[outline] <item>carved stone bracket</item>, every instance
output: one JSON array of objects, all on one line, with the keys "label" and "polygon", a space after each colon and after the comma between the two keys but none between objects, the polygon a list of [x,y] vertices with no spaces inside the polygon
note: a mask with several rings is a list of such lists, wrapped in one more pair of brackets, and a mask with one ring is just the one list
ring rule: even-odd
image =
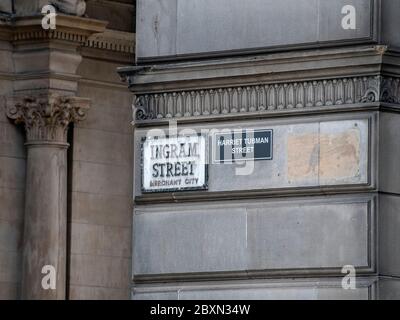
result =
[{"label": "carved stone bracket", "polygon": [[380,93],[380,101],[382,102],[394,104],[399,104],[400,102],[400,78],[386,77],[381,80]]},{"label": "carved stone bracket", "polygon": [[314,80],[298,82],[274,83],[232,87],[156,93],[144,94],[137,95],[134,107],[134,119],[139,121],[143,120],[205,116],[211,117],[216,115],[259,112],[267,113],[275,110],[306,109],[345,105],[364,104],[377,102],[394,103],[400,103],[400,82],[398,78],[378,76],[341,78],[321,80]]},{"label": "carved stone bracket", "polygon": [[7,99],[6,110],[7,116],[18,124],[23,123],[25,127],[27,136],[27,143],[42,143],[46,142],[51,143],[66,144],[68,127],[70,123],[84,120],[87,112],[90,106],[90,99],[67,96],[63,96],[55,94],[44,94],[46,95],[20,97],[14,96]]}]

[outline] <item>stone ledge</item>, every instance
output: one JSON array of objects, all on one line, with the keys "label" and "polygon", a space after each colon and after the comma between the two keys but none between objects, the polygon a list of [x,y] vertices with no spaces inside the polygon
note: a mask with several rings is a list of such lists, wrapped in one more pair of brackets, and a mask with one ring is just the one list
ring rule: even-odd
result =
[{"label": "stone ledge", "polygon": [[57,14],[56,26],[56,30],[47,30],[43,29],[41,24],[43,16],[42,15],[26,17],[17,17],[7,21],[0,22],[0,39],[16,42],[19,41],[46,40],[62,40],[75,42],[84,44],[90,36],[95,33],[100,33],[104,32],[107,24],[107,22],[98,20],[83,18],[67,15]]},{"label": "stone ledge", "polygon": [[119,52],[134,54],[135,50],[135,34],[126,32],[111,30],[107,29],[104,33],[95,34],[90,37],[86,42],[84,46],[86,47]]}]

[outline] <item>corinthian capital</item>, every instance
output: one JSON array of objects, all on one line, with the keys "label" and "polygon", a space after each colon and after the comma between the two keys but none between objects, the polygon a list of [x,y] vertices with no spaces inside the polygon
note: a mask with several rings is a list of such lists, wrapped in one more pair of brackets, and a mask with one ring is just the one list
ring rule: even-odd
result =
[{"label": "corinthian capital", "polygon": [[36,96],[14,96],[7,99],[6,109],[6,113],[9,118],[15,121],[16,124],[23,123],[26,130],[28,144],[37,143],[51,143],[66,144],[68,127],[71,122],[81,121],[85,119],[86,113],[90,106],[90,100],[71,96],[63,96],[56,94],[45,94]]}]

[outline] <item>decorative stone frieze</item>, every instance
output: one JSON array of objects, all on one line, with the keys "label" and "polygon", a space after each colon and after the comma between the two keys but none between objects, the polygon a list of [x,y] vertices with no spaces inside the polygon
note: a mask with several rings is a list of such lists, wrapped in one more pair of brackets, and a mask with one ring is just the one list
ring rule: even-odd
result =
[{"label": "decorative stone frieze", "polygon": [[187,91],[164,92],[138,95],[135,104],[135,120],[143,120],[205,116],[258,112],[269,112],[274,110],[297,109],[346,105],[377,102],[399,103],[400,91],[400,80],[397,78],[377,76],[367,77],[337,78],[332,79],[295,82],[260,84],[256,85],[195,90]]},{"label": "decorative stone frieze", "polygon": [[6,109],[6,113],[9,118],[15,121],[16,124],[23,123],[26,129],[27,139],[27,143],[42,142],[46,142],[67,143],[67,137],[68,125],[73,122],[84,120],[90,105],[90,100],[85,98],[81,98],[66,96],[62,96],[54,94],[47,95],[20,97],[12,97],[7,100]]}]

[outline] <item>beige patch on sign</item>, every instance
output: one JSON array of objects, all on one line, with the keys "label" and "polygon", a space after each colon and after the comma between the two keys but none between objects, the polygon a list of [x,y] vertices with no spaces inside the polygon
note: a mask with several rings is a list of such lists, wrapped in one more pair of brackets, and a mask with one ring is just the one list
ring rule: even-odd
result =
[{"label": "beige patch on sign", "polygon": [[324,134],[320,136],[320,157],[319,174],[321,179],[337,179],[350,178],[359,175],[360,165],[360,132],[356,129],[351,129],[347,131],[339,134]]},{"label": "beige patch on sign", "polygon": [[360,165],[360,132],[356,129],[351,129],[345,132],[336,134],[316,134],[293,135],[288,137],[287,145],[288,163],[288,181],[303,179],[307,179],[319,177],[321,179],[337,179],[350,178],[359,175]]},{"label": "beige patch on sign", "polygon": [[287,145],[288,163],[288,180],[295,180],[314,177],[318,177],[319,167],[319,138],[317,133],[309,133],[311,134],[296,135],[292,135],[288,137]]}]

